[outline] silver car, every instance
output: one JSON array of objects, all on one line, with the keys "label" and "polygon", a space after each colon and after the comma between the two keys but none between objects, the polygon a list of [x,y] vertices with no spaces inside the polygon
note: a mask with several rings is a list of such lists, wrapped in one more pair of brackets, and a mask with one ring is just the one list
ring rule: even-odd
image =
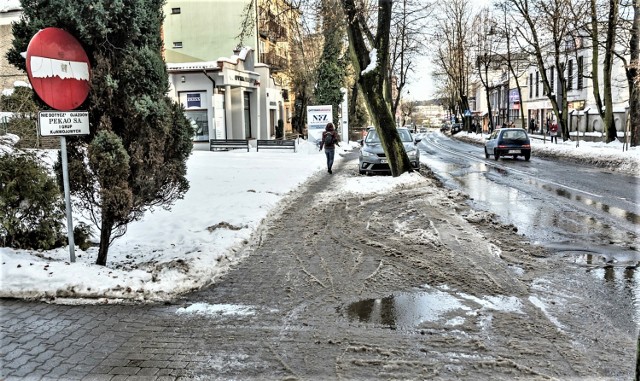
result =
[{"label": "silver car", "polygon": [[[380,141],[379,135],[374,128],[370,128],[365,138],[360,141],[361,146],[359,158],[359,174],[388,173],[390,170],[387,159]],[[417,169],[420,165],[420,154],[417,145],[422,139],[414,139],[408,128],[397,128],[398,133],[413,167]]]}]

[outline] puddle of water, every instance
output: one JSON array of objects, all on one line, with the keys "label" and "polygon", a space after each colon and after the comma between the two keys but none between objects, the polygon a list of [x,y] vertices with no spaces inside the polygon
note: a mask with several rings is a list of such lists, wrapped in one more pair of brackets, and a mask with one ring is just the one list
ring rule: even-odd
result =
[{"label": "puddle of water", "polygon": [[436,322],[441,321],[448,326],[456,326],[464,324],[466,319],[460,315],[477,316],[477,311],[484,310],[498,311],[510,313],[521,313],[522,304],[518,298],[505,296],[487,296],[480,298],[465,294],[452,294],[440,290],[448,290],[447,286],[437,290],[425,285],[426,291],[404,292],[393,294],[384,298],[362,300],[348,305],[345,310],[347,318],[352,321],[370,323],[395,329],[405,329],[413,327],[425,322]]},{"label": "puddle of water", "polygon": [[469,309],[456,298],[445,292],[435,290],[428,292],[403,292],[379,299],[368,299],[353,303],[346,308],[347,316],[350,320],[375,324],[395,328],[406,328],[415,326],[426,321],[437,321],[449,312],[456,310],[465,310]]}]

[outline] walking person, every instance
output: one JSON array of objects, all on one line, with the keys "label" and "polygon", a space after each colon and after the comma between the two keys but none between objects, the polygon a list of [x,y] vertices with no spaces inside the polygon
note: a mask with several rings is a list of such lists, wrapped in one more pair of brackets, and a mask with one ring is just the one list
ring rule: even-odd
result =
[{"label": "walking person", "polygon": [[332,175],[332,166],[334,161],[335,153],[335,145],[339,146],[339,136],[335,129],[333,123],[328,123],[322,135],[322,138],[320,142],[320,150],[324,149],[325,154],[327,158],[327,163],[328,173]]},{"label": "walking person", "polygon": [[556,122],[555,121],[551,123],[549,131],[550,131],[550,142],[553,143],[555,138],[555,141],[556,145],[558,141],[557,138],[558,130],[558,126]]}]

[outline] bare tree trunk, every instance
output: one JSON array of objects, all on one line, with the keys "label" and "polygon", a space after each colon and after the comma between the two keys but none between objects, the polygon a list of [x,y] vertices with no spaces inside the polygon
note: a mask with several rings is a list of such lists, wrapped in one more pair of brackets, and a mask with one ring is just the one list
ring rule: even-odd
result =
[{"label": "bare tree trunk", "polygon": [[95,264],[105,266],[107,258],[110,242],[113,224],[108,218],[104,218],[106,213],[103,213],[103,218],[101,222],[99,250],[97,260]]},{"label": "bare tree trunk", "polygon": [[[366,23],[362,21],[364,17],[359,12],[354,0],[341,0],[347,21],[347,30],[350,43],[350,49],[353,65],[357,73],[361,73],[358,82],[369,112],[374,118],[374,124],[379,134],[382,146],[388,159],[392,176],[397,177],[403,173],[412,171],[411,163],[405,151],[397,131],[391,111],[390,101],[385,98],[385,89],[389,59],[389,48],[392,0],[378,0],[378,15],[376,35],[373,40],[373,46],[376,50],[376,63],[371,62],[372,57],[365,41],[365,35],[369,35]],[[370,64],[375,65],[373,69],[362,73]]]},{"label": "bare tree trunk", "polygon": [[492,109],[491,105],[490,96],[490,92],[488,87],[487,86],[486,91],[487,104],[488,110],[489,126],[489,130],[490,132],[493,131],[495,126],[494,126]]},{"label": "bare tree trunk", "polygon": [[626,74],[629,87],[629,99],[631,140],[630,145],[633,147],[640,146],[640,57],[640,0],[634,0],[633,4],[634,14],[630,43],[630,64]]},{"label": "bare tree trunk", "polygon": [[602,98],[600,94],[600,82],[598,74],[599,70],[599,32],[596,0],[590,0],[591,10],[591,41],[592,47],[591,78],[593,86],[593,93],[598,113],[603,116],[603,105]]},{"label": "bare tree trunk", "polygon": [[348,108],[349,118],[350,121],[355,121],[356,119],[357,107],[358,95],[359,97],[358,88],[358,83],[354,82],[352,87],[351,90],[351,96],[348,98],[349,104]]},{"label": "bare tree trunk", "polygon": [[616,33],[616,27],[618,20],[619,0],[609,0],[609,12],[604,63],[603,72],[604,91],[605,111],[603,119],[604,126],[607,134],[606,141],[607,143],[617,140],[617,133],[613,115],[612,82],[611,78],[612,74],[613,58],[613,51],[615,43]]}]

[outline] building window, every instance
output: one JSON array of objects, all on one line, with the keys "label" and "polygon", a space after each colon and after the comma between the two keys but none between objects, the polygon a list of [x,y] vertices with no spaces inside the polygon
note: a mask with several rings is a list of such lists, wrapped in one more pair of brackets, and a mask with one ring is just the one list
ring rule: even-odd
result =
[{"label": "building window", "polygon": [[171,11],[172,14],[180,14],[181,12],[181,8],[177,7],[179,8],[172,8]]},{"label": "building window", "polygon": [[569,60],[568,62],[567,75],[567,90],[571,90],[573,87],[573,60]]},{"label": "building window", "polygon": [[583,64],[584,64],[582,55],[577,60],[577,89],[583,89]]},{"label": "building window", "polygon": [[207,112],[206,110],[186,110],[185,115],[189,121],[193,130],[193,141],[208,141],[209,139]]},{"label": "building window", "polygon": [[530,73],[529,78],[529,98],[533,98],[533,75],[534,74]]},{"label": "building window", "polygon": [[173,48],[182,48],[183,46],[181,41],[177,41],[179,42],[173,42]]},{"label": "building window", "polygon": [[550,93],[551,95],[554,94],[555,86],[555,75],[554,77],[555,70],[555,66],[552,66],[549,71],[549,77],[550,89]]},{"label": "building window", "polygon": [[539,95],[539,73],[540,72],[536,71],[535,80],[535,96],[538,97]]},{"label": "building window", "polygon": [[185,115],[189,121],[192,129],[193,137],[194,141],[209,141],[209,129],[207,105],[204,101],[206,97],[206,92],[195,91],[193,92],[181,92],[179,95],[181,104],[185,109]]}]

